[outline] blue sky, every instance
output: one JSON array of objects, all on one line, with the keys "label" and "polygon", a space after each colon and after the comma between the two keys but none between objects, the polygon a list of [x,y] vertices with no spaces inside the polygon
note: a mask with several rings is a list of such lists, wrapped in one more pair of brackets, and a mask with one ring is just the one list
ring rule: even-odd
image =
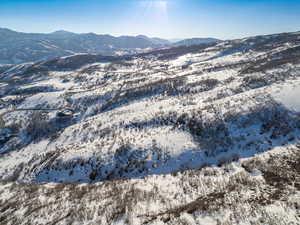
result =
[{"label": "blue sky", "polygon": [[69,0],[0,0],[0,27],[4,27],[25,32],[51,32],[57,30],[65,30],[82,33],[93,32],[100,34],[111,34],[116,36],[146,34],[144,35],[166,38],[213,37],[224,39],[229,39],[255,35],[294,31],[300,31],[300,0],[187,0]]}]

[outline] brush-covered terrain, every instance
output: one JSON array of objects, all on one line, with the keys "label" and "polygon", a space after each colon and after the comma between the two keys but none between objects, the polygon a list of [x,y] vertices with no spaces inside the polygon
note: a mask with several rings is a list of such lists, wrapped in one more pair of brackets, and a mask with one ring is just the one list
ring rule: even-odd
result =
[{"label": "brush-covered terrain", "polygon": [[160,225],[213,224],[220,225],[243,224],[300,224],[300,32],[253,37],[216,43],[160,49],[132,56],[116,56],[106,57],[98,55],[82,54],[33,63],[0,66],[0,224],[125,224],[129,225],[150,224]]}]

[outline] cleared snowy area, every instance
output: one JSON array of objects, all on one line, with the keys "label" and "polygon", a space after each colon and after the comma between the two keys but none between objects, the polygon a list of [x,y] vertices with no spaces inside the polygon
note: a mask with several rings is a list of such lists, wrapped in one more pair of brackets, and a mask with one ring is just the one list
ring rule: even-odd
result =
[{"label": "cleared snowy area", "polygon": [[274,97],[284,104],[287,107],[298,112],[300,112],[300,82],[298,81],[293,80],[286,84],[281,87],[274,95]]}]

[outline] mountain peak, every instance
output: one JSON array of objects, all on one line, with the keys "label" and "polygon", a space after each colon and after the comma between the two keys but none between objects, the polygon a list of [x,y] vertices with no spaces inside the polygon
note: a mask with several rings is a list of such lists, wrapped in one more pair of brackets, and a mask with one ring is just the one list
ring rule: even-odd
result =
[{"label": "mountain peak", "polygon": [[58,30],[56,31],[55,31],[49,34],[63,35],[68,34],[74,34],[74,33],[64,30]]},{"label": "mountain peak", "polygon": [[4,28],[0,27],[0,32],[12,32],[10,33],[15,32],[17,31],[10,30],[12,29]]},{"label": "mountain peak", "polygon": [[214,38],[209,37],[207,38],[196,38],[184,39],[180,41],[174,43],[175,46],[188,46],[202,44],[211,43],[215,43],[222,42],[222,40]]},{"label": "mountain peak", "polygon": [[139,38],[148,39],[150,38],[145,35],[137,35],[136,37]]}]

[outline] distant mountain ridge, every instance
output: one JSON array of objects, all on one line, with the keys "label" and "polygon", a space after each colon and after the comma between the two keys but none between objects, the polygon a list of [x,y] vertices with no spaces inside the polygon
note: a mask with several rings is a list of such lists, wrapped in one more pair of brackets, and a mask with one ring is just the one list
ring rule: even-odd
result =
[{"label": "distant mountain ridge", "polygon": [[202,44],[218,42],[221,42],[222,40],[214,38],[192,38],[190,39],[185,39],[174,43],[173,45],[178,46],[189,46]]},{"label": "distant mountain ridge", "polygon": [[191,39],[193,41],[185,40],[176,43],[172,43],[167,40],[159,38],[151,38],[143,35],[133,36],[125,36],[115,37],[107,34],[103,35],[92,33],[83,33],[79,34],[67,31],[60,30],[50,33],[26,33],[14,31],[6,28],[0,28],[0,64],[14,64],[39,61],[44,60],[81,53],[112,55],[119,51],[131,52],[137,49],[156,48],[174,46],[200,44],[210,42],[218,39],[203,39],[199,40]]}]

